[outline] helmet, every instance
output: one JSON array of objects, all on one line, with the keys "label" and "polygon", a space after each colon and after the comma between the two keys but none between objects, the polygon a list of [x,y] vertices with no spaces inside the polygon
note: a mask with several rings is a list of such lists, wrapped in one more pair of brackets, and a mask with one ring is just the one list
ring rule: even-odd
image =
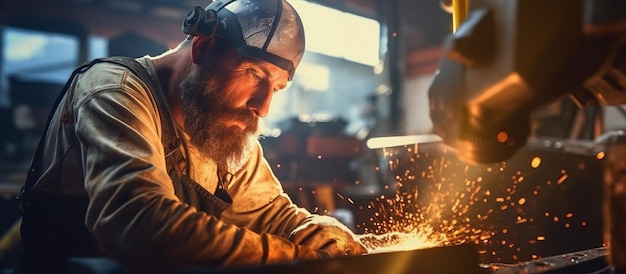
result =
[{"label": "helmet", "polygon": [[267,61],[287,71],[291,80],[305,50],[305,39],[302,21],[294,8],[286,0],[217,0],[208,5],[205,9],[196,7],[188,12],[182,27],[184,33],[194,36],[202,35],[209,36],[216,33],[229,38],[238,53],[242,55]]}]

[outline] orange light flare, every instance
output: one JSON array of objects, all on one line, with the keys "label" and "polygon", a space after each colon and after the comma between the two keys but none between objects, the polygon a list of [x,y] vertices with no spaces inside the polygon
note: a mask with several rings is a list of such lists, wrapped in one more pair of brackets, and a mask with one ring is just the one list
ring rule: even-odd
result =
[{"label": "orange light flare", "polygon": [[[574,219],[575,213],[559,213],[559,216],[543,211],[534,216],[526,212],[526,208],[536,206],[542,195],[556,186],[564,184],[569,176],[564,168],[556,177],[531,185],[535,179],[534,173],[546,168],[551,161],[538,156],[531,157],[521,169],[511,170],[505,162],[486,165],[470,166],[446,153],[441,156],[424,152],[417,152],[417,148],[412,145],[404,147],[404,155],[401,148],[385,149],[386,160],[395,177],[395,193],[379,196],[362,208],[373,212],[368,219],[370,223],[364,222],[357,225],[370,239],[363,239],[372,253],[415,249],[471,243],[479,245],[479,254],[490,257],[491,262],[514,258],[529,260],[520,256],[529,240],[536,244],[547,242],[551,239],[539,231],[529,239],[516,238],[519,229],[536,228],[535,220],[546,218],[562,227],[569,227],[578,224],[582,227],[588,226],[585,221]],[[578,164],[573,167],[578,170],[587,168]],[[501,254],[503,247],[509,254]]]}]

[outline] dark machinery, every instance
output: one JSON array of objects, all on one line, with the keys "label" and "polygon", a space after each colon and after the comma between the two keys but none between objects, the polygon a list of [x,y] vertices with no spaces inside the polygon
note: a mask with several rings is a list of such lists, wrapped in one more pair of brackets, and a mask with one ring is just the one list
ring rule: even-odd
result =
[{"label": "dark machinery", "polygon": [[[429,91],[431,117],[434,132],[442,137],[444,142],[468,162],[485,163],[507,160],[529,141],[531,111],[567,94],[581,107],[608,105],[620,105],[626,103],[626,2],[617,0],[471,0],[468,17],[444,43],[445,55]],[[607,260],[614,269],[626,270],[626,180],[623,175],[626,170],[626,144],[622,132],[617,132],[605,140],[607,159],[605,173],[604,222],[604,240],[607,245]]]},{"label": "dark machinery", "polygon": [[[470,161],[491,162],[506,160],[525,143],[530,131],[529,117],[532,110],[568,93],[581,106],[604,104],[626,104],[626,97],[622,94],[626,88],[626,46],[626,7],[622,1],[601,0],[597,1],[568,0],[546,1],[532,0],[528,1],[510,0],[505,1],[473,0],[468,18],[444,43],[445,55],[430,89],[430,107],[435,133],[441,136],[446,144],[458,149],[458,153]],[[619,23],[609,24],[617,19]]]}]

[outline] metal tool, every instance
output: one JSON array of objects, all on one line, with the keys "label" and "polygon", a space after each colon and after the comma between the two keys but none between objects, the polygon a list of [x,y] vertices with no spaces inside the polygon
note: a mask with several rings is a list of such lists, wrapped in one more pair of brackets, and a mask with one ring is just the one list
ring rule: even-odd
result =
[{"label": "metal tool", "polygon": [[470,0],[469,17],[444,43],[445,54],[429,91],[431,115],[434,133],[440,135],[445,143],[458,150],[459,154],[468,161],[479,162],[492,162],[506,160],[518,149],[525,144],[530,133],[530,114],[534,109],[566,94],[570,94],[581,106],[592,104],[620,104],[626,102],[626,97],[623,93],[626,89],[626,38],[626,9],[613,8],[624,4],[617,1],[605,0],[594,1],[568,0],[543,1],[539,0]]}]

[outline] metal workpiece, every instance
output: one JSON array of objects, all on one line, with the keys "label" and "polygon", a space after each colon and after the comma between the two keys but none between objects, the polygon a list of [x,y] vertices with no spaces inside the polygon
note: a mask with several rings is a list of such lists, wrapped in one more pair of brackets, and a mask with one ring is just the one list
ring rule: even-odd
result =
[{"label": "metal workpiece", "polygon": [[522,273],[547,274],[558,274],[562,273],[575,274],[612,274],[610,269],[605,262],[606,250],[605,246],[593,249],[585,250],[550,257],[521,263],[513,265],[489,264],[482,264],[483,268],[491,270],[490,274],[518,274]]}]

